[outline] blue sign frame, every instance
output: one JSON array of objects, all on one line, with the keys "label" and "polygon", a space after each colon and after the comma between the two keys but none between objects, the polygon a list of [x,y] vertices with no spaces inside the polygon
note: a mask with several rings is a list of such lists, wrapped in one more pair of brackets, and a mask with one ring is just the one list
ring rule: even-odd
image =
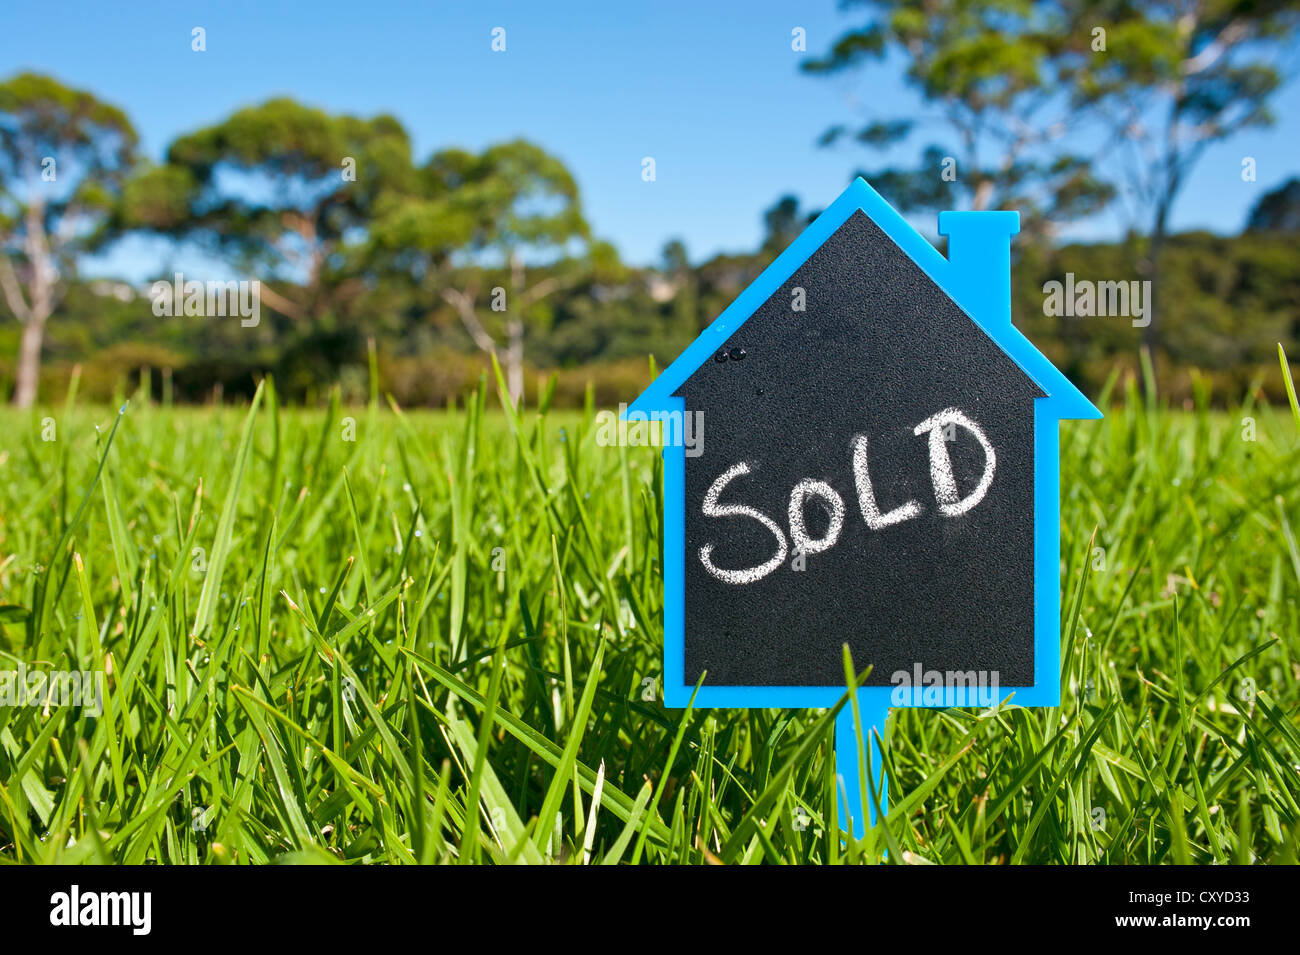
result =
[{"label": "blue sign frame", "polygon": [[[629,420],[648,420],[668,414],[685,415],[685,400],[672,394],[742,326],[849,217],[860,209],[948,295],[1045,393],[1035,401],[1034,568],[1034,683],[1028,686],[998,688],[1020,706],[1058,706],[1060,699],[1060,643],[1059,420],[1100,418],[1103,414],[1011,324],[1006,279],[988,282],[990,256],[997,256],[1008,277],[1010,236],[1020,231],[1018,212],[940,212],[939,232],[950,237],[949,258],[945,258],[863,179],[858,177],[624,412]],[[685,446],[679,441],[664,448],[664,702],[669,707],[685,707],[695,693],[695,706],[721,708],[830,708],[845,695],[846,686],[702,686],[697,690],[685,681]],[[854,731],[852,709],[846,705],[837,717],[837,769],[848,805],[841,804],[841,820],[860,834],[865,818],[856,765],[863,749]],[[923,687],[868,686],[857,690],[862,726],[884,732],[884,718],[890,706],[924,707]],[[945,706],[987,705],[974,687],[945,690]]]}]

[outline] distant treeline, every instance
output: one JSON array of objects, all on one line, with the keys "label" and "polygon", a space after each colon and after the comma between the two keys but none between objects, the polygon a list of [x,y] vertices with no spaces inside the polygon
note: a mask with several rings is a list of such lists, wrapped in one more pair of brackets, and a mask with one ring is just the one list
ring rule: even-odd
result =
[{"label": "distant treeline", "polygon": [[[368,341],[374,339],[382,390],[405,406],[440,406],[472,389],[489,366],[449,307],[426,312],[394,300],[379,314],[372,300],[305,322],[263,308],[257,327],[244,327],[239,317],[156,316],[148,283],[137,288],[113,280],[76,281],[49,327],[41,392],[49,400],[59,400],[76,365],[80,365],[82,395],[104,402],[135,391],[144,379],[157,400],[200,402],[251,394],[260,375],[273,373],[282,396],[293,401],[317,402],[337,382],[346,400],[362,400],[369,390]],[[1282,395],[1276,344],[1300,356],[1300,253],[1294,233],[1249,230],[1235,237],[1190,232],[1170,239],[1161,290],[1159,353],[1154,356],[1160,393],[1177,401],[1191,396],[1199,378],[1218,400],[1235,400],[1256,383],[1279,399]],[[662,369],[772,260],[774,248],[751,255],[718,257],[694,267],[669,254],[662,268],[627,271],[616,283],[587,282],[555,296],[546,328],[529,333],[525,387],[530,396],[550,373],[557,375],[556,402],[580,404],[590,383],[596,402],[609,406],[633,398],[651,378],[650,355]],[[1075,283],[1140,281],[1132,248],[1118,243],[1022,248],[1013,273],[1013,314],[1016,325],[1079,385],[1094,396],[1113,372],[1138,374],[1142,330],[1130,316],[1046,315],[1044,285],[1072,275]],[[0,390],[10,391],[18,330],[12,322],[0,328]]]},{"label": "distant treeline", "polygon": [[[802,230],[813,214],[788,195],[763,212],[764,236],[756,250],[693,261],[681,240],[668,241],[654,267],[628,265],[587,220],[576,178],[557,156],[525,139],[418,154],[397,117],[341,114],[281,97],[242,107],[211,124],[176,136],[159,163],[142,156],[135,127],[125,111],[49,75],[23,72],[0,82],[0,381],[0,396],[21,407],[59,400],[75,374],[85,397],[107,401],[145,385],[162,401],[199,402],[251,394],[259,377],[272,373],[285,400],[312,403],[337,386],[349,401],[370,393],[372,341],[379,387],[405,406],[443,405],[476,385],[495,354],[512,398],[527,394],[554,373],[556,401],[613,404],[634,397],[659,367],[678,355]],[[1013,320],[1053,361],[1092,394],[1150,354],[1157,385],[1175,401],[1206,389],[1219,400],[1236,401],[1254,382],[1280,396],[1277,342],[1300,354],[1300,180],[1261,193],[1241,235],[1168,234],[1168,214],[1198,151],[1183,153],[1181,133],[1155,152],[1154,183],[1130,185],[1141,206],[1120,243],[1060,246],[1058,231],[1108,207],[1123,183],[1107,152],[1090,159],[1067,155],[1050,135],[1031,156],[1015,146],[992,167],[956,155],[931,145],[915,167],[877,170],[867,176],[896,207],[932,224],[935,209],[1015,209],[1022,216],[1013,281]],[[1169,94],[1161,72],[1112,75],[1147,60],[1183,71],[1168,119],[1202,146],[1266,121],[1263,104],[1283,79],[1265,64],[1225,56],[1207,69],[1196,38],[1135,22],[1121,35],[1124,57],[1097,58],[1090,46],[1043,44],[1037,15],[1010,15],[1003,5],[979,5],[983,33],[970,77],[956,86],[976,128],[1025,129],[1045,76],[1076,82],[1073,105],[1104,127],[1105,104],[1146,88],[1155,109]],[[965,61],[971,43],[962,17],[896,16],[889,23],[913,58],[910,76],[933,98],[949,98],[954,59]],[[140,285],[80,278],[90,258],[133,236],[163,241],[166,260],[199,261],[211,275],[163,273]],[[1295,19],[1267,9],[1202,25],[1219,43],[1288,35]],[[845,37],[830,60],[804,63],[813,72],[857,69],[856,51],[884,48],[878,23]],[[1003,97],[1004,63],[1049,59],[1054,69]],[[863,127],[853,139],[872,148],[907,136],[911,121]],[[1138,143],[1141,124],[1126,120],[1119,140]],[[224,299],[211,291],[220,276],[234,277]],[[928,62],[944,88],[924,86]],[[1231,103],[1252,106],[1236,117]]]}]

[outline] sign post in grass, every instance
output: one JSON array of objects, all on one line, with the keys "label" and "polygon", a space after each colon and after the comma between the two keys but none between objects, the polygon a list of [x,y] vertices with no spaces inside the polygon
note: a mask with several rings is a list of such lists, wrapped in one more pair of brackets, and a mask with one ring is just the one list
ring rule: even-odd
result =
[{"label": "sign post in grass", "polygon": [[861,685],[836,715],[836,756],[841,826],[859,836],[885,801],[884,764],[879,747],[889,707],[992,706],[1010,697],[1019,706],[1055,706],[1061,693],[1058,423],[1063,418],[1101,418],[1101,414],[1010,322],[1010,243],[1020,224],[1016,212],[943,212],[937,223],[949,250],[942,256],[863,180],[858,179],[787,248],[656,380],[625,413],[629,420],[659,420],[664,450],[665,704],[684,707],[699,684],[695,705],[713,707],[835,707],[851,686]]}]

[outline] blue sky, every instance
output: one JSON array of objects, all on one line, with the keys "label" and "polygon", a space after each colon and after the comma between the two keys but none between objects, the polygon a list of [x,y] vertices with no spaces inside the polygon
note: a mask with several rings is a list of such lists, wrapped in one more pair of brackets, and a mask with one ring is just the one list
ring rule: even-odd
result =
[{"label": "blue sky", "polygon": [[[789,192],[814,209],[830,203],[858,167],[884,164],[859,148],[818,149],[814,141],[832,123],[918,114],[921,104],[888,66],[854,78],[819,79],[800,75],[790,41],[792,27],[805,28],[810,52],[820,52],[861,14],[842,14],[835,0],[709,4],[668,0],[652,3],[414,3],[321,1],[309,4],[259,2],[10,4],[0,42],[0,75],[35,68],[123,106],[140,130],[145,151],[157,159],[173,136],[218,120],[239,106],[284,94],[336,111],[396,114],[411,132],[418,158],[447,145],[477,148],[516,136],[528,137],[560,156],[576,174],[594,228],[634,264],[655,261],[666,239],[681,236],[695,261],[717,252],[752,250],[761,235],[761,211]],[[1235,231],[1258,194],[1300,170],[1300,85],[1293,81],[1273,102],[1280,123],[1269,130],[1249,132],[1206,152],[1176,207],[1174,225]],[[161,245],[132,241],[93,269],[141,277],[158,269]],[[1072,235],[1089,238],[1115,234],[1116,218],[1107,216],[1072,229]],[[1258,162],[1258,182],[1243,184],[1238,171],[1246,154]],[[207,31],[207,52],[190,50],[190,30],[199,25]],[[640,176],[642,156],[656,159],[657,181],[646,184]],[[506,27],[507,52],[491,52],[491,29]]]}]

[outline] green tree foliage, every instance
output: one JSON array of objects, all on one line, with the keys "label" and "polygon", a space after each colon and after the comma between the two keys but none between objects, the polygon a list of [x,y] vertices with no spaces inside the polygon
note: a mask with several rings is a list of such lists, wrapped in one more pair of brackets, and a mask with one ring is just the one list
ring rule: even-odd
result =
[{"label": "green tree foliage", "polygon": [[[583,215],[577,185],[563,162],[532,143],[517,140],[488,147],[480,155],[457,149],[438,152],[419,170],[410,193],[387,195],[380,203],[370,230],[372,261],[408,271],[426,292],[450,306],[477,347],[486,353],[502,352],[510,393],[517,401],[524,386],[524,343],[526,322],[542,332],[554,317],[547,301],[558,291],[575,286],[593,274],[617,275],[620,268],[613,246],[592,240],[590,229]],[[546,264],[531,267],[527,260],[540,257]]]},{"label": "green tree foliage", "polygon": [[[1164,288],[1161,264],[1171,213],[1190,172],[1207,147],[1242,130],[1271,122],[1268,100],[1281,84],[1282,74],[1268,59],[1286,48],[1300,19],[1296,5],[1275,0],[1175,0],[1137,4],[1113,0],[1063,0],[1033,4],[1024,0],[877,0],[851,4],[869,9],[867,21],[838,38],[826,55],[806,61],[803,69],[816,75],[851,71],[894,52],[905,56],[907,81],[937,113],[955,141],[929,144],[916,167],[885,168],[867,177],[906,208],[1008,208],[1021,210],[1024,232],[1051,232],[1064,221],[1093,213],[1118,195],[1124,203],[1132,236],[1129,251],[1152,286],[1153,314],[1142,340],[1154,352],[1165,321],[1158,307]],[[911,117],[868,122],[853,134],[860,143],[882,149],[909,137],[916,123]],[[1086,156],[1066,151],[1062,143],[1068,129],[1096,143]],[[822,139],[830,144],[853,131],[840,125]],[[1253,174],[1248,156],[1243,162],[1243,176]]]},{"label": "green tree foliage", "polygon": [[[267,370],[286,400],[311,402],[337,380],[354,399],[366,394],[367,336],[375,340],[381,385],[404,404],[440,404],[476,387],[490,352],[501,358],[515,399],[533,390],[529,369],[557,371],[556,401],[624,401],[648,382],[650,354],[661,366],[688,345],[796,237],[815,213],[784,195],[760,215],[764,235],[757,248],[693,263],[682,240],[669,241],[657,267],[631,268],[621,263],[613,247],[592,237],[575,179],[560,160],[534,144],[516,140],[475,152],[445,149],[414,165],[407,134],[391,116],[358,120],[275,99],[176,140],[162,164],[130,169],[132,135],[122,114],[36,77],[6,84],[3,201],[5,295],[15,315],[35,300],[58,304],[60,316],[45,336],[47,397],[58,394],[80,364],[83,393],[100,400],[119,397],[141,382],[159,396],[201,401],[214,394],[249,395]],[[1293,241],[1297,187],[1294,180],[1260,198],[1243,236],[1175,235],[1161,261],[1168,278],[1156,354],[1159,388],[1175,398],[1208,384],[1220,400],[1233,400],[1255,385],[1279,341],[1300,354],[1300,299]],[[1118,363],[1135,367],[1143,333],[1126,318],[1056,318],[1045,315],[1043,284],[1071,272],[1084,281],[1145,279],[1138,236],[1113,244],[1054,246],[1032,230],[1018,244],[1012,303],[1016,322],[1050,357],[1095,395]],[[149,231],[206,249],[262,281],[267,313],[260,325],[153,315],[146,288],[75,280],[76,256],[125,230]],[[31,192],[34,148],[24,125],[66,141],[62,151],[92,148],[69,182],[60,163],[59,191]],[[0,353],[28,353],[29,324],[0,324]],[[50,271],[31,267],[29,234],[60,243]],[[1068,45],[1052,41],[1053,70],[1068,91]],[[54,275],[49,296],[32,298],[32,279]],[[988,174],[996,195],[1011,196],[1017,184]],[[975,5],[960,4],[974,37],[981,34]],[[966,88],[974,103],[997,95],[977,82]],[[851,42],[835,46],[847,69],[858,57]],[[965,182],[967,204],[980,203],[979,183]],[[894,128],[864,132],[863,141],[885,141]],[[980,122],[992,123],[1018,95],[1012,96]],[[898,198],[878,176],[875,184],[895,202]],[[34,372],[22,390],[35,395]]]},{"label": "green tree foliage", "polygon": [[1094,178],[1086,158],[1064,151],[1060,142],[1071,126],[1072,112],[1058,91],[1073,52],[1066,35],[1072,26],[1065,4],[1014,1],[945,0],[884,0],[845,5],[865,10],[866,20],[840,36],[824,55],[806,60],[802,69],[813,76],[854,73],[894,55],[902,58],[905,80],[929,105],[928,116],[878,119],[874,114],[880,103],[872,97],[873,117],[857,126],[839,125],[827,130],[820,141],[827,146],[847,138],[877,151],[912,140],[923,129],[937,124],[942,138],[924,145],[917,163],[860,173],[901,208],[912,210],[953,208],[1021,210],[1023,231],[1032,232],[1094,212],[1110,198],[1111,189]]},{"label": "green tree foliage", "polygon": [[[1072,104],[1100,125],[1099,147],[1094,165],[1105,180],[1120,185],[1134,232],[1146,238],[1139,251],[1142,276],[1152,281],[1156,313],[1144,334],[1144,342],[1153,347],[1163,326],[1159,303],[1165,286],[1161,259],[1173,208],[1193,168],[1209,145],[1224,140],[1245,129],[1272,123],[1268,101],[1282,84],[1282,73],[1268,58],[1282,52],[1300,23],[1300,11],[1294,4],[1269,0],[1177,0],[1137,4],[1089,0],[1071,0],[1063,5],[1076,29],[1069,34],[1074,66],[1065,75]],[[1243,162],[1242,176],[1254,177],[1249,156]]]},{"label": "green tree foliage", "polygon": [[[332,297],[347,280],[345,245],[355,232],[365,229],[385,193],[410,187],[414,175],[409,138],[399,121],[385,114],[369,119],[329,113],[282,98],[240,110],[218,123],[179,138],[168,149],[166,164],[146,169],[127,186],[124,224],[195,242],[263,281],[262,293],[271,307],[293,319],[320,319],[332,309]],[[280,294],[277,280],[293,291]]]},{"label": "green tree foliage", "polygon": [[1273,231],[1295,233],[1300,232],[1300,178],[1292,177],[1278,187],[1268,192],[1255,203],[1248,217],[1246,227],[1252,231]]},{"label": "green tree foliage", "polygon": [[765,232],[761,251],[777,254],[794,241],[815,215],[801,214],[797,197],[790,195],[785,195],[763,214]]},{"label": "green tree foliage", "polygon": [[[122,397],[143,378],[151,381],[155,396],[162,396],[166,379],[176,401],[203,401],[218,389],[226,395],[251,395],[257,374],[272,369],[285,400],[315,400],[334,380],[322,372],[330,331],[321,329],[286,346],[282,335],[264,326],[246,329],[235,323],[153,318],[143,289],[102,282],[72,282],[47,338],[46,394],[60,393],[75,363],[83,365],[82,393],[99,401]],[[1281,341],[1291,354],[1300,354],[1300,279],[1293,236],[1282,232],[1256,231],[1232,237],[1193,232],[1171,237],[1167,251],[1166,333],[1159,343],[1159,391],[1175,401],[1190,397],[1203,385],[1218,402],[1236,401],[1259,385],[1281,400],[1275,346]],[[594,382],[596,399],[613,405],[636,394],[649,380],[648,354],[662,366],[682,351],[770,262],[770,253],[720,255],[692,267],[683,247],[672,250],[672,267],[624,270],[616,280],[589,271],[576,283],[556,290],[546,302],[547,333],[533,337],[524,374],[525,394],[534,391],[528,368],[559,372],[558,402],[583,402],[586,383]],[[1090,395],[1100,395],[1114,371],[1137,375],[1142,332],[1128,317],[1050,317],[1044,313],[1044,284],[1073,273],[1077,280],[1142,281],[1127,242],[1065,245],[1023,244],[1013,272],[1013,315],[1016,325]],[[432,324],[420,307],[383,316],[392,332],[378,340],[382,388],[404,405],[440,405],[473,389],[487,366],[451,314],[446,325]],[[363,373],[365,356],[353,357],[343,369]],[[0,351],[12,345],[0,328]]]},{"label": "green tree foliage", "polygon": [[23,72],[0,84],[0,291],[10,312],[22,325],[15,376],[14,403],[25,408],[36,400],[46,322],[62,300],[80,254],[99,247],[114,234],[113,210],[122,182],[134,162],[137,136],[125,113],[88,92],[67,87],[49,76]]},{"label": "green tree foliage", "polygon": [[[1198,382],[1209,387],[1219,401],[1234,401],[1262,383],[1281,399],[1275,367],[1277,342],[1285,343],[1289,352],[1300,346],[1300,278],[1293,241],[1283,234],[1248,232],[1238,237],[1196,232],[1171,236],[1164,259],[1166,278],[1164,329],[1158,345],[1159,389],[1171,398],[1192,398]],[[1142,330],[1128,317],[1050,317],[1044,314],[1044,284],[1072,273],[1079,280],[1139,281],[1143,279],[1128,242],[1026,248],[1013,272],[1013,319],[1032,341],[1088,393],[1098,395],[1117,366],[1137,376]]]}]

